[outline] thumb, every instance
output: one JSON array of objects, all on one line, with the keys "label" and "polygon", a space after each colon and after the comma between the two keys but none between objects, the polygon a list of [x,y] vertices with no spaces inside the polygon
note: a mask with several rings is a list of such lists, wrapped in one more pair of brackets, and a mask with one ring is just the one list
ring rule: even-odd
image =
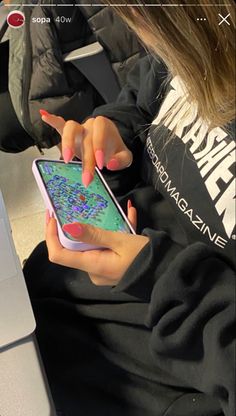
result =
[{"label": "thumb", "polygon": [[62,227],[63,231],[71,235],[71,236],[79,241],[89,244],[111,249],[115,252],[117,252],[122,242],[123,233],[115,232],[102,229],[88,224],[74,223],[69,223],[71,224],[66,224]]},{"label": "thumb", "polygon": [[112,170],[119,170],[124,169],[128,167],[132,164],[133,159],[133,155],[132,152],[127,149],[126,149],[117,153],[112,156],[107,164],[107,169]]},{"label": "thumb", "polygon": [[135,231],[136,231],[137,225],[137,212],[136,208],[132,205],[130,198],[127,202],[127,215],[128,219],[132,226],[134,230]]}]

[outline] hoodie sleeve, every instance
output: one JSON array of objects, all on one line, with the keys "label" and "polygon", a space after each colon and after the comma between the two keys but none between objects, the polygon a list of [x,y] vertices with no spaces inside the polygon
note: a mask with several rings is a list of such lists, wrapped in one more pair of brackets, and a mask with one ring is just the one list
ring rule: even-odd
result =
[{"label": "hoodie sleeve", "polygon": [[145,56],[139,60],[129,74],[126,84],[121,91],[116,102],[99,107],[93,112],[93,116],[101,115],[110,119],[115,123],[126,145],[132,150],[138,138],[145,140],[148,130],[153,119],[157,113],[163,98],[165,83],[167,76],[167,71],[162,62],[160,62],[149,56]]},{"label": "hoodie sleeve", "polygon": [[197,242],[185,248],[172,241],[166,233],[146,229],[143,233],[149,237],[150,241],[139,254],[120,282],[112,291],[116,292],[123,291],[142,299],[150,304],[146,320],[146,324],[152,331],[150,343],[151,352],[156,358],[160,367],[179,380],[182,386],[196,389],[218,399],[225,415],[230,416],[235,416],[235,364],[234,360],[235,348],[235,273],[232,265],[224,256],[203,243]]}]

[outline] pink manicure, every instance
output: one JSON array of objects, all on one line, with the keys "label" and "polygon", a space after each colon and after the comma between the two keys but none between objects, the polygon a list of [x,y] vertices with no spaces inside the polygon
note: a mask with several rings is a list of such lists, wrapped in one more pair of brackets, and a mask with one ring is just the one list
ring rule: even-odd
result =
[{"label": "pink manicure", "polygon": [[67,147],[63,149],[62,153],[65,163],[67,163],[71,161],[73,157],[73,153],[71,149]]},{"label": "pink manicure", "polygon": [[119,164],[117,160],[113,158],[113,159],[110,160],[107,165],[107,168],[111,170],[115,170],[119,168]]},{"label": "pink manicure", "polygon": [[103,168],[104,164],[104,154],[102,150],[97,150],[95,153],[95,157],[97,165],[100,170]]},{"label": "pink manicure", "polygon": [[63,231],[64,231],[70,234],[72,237],[77,238],[81,236],[83,232],[83,229],[81,225],[77,223],[70,223],[72,224],[67,224],[63,225]]},{"label": "pink manicure", "polygon": [[84,171],[82,174],[82,182],[85,187],[88,187],[91,182],[92,182],[93,178],[92,174],[88,171]]},{"label": "pink manicure", "polygon": [[127,206],[129,210],[132,206],[132,205],[130,198],[127,203]]},{"label": "pink manicure", "polygon": [[42,109],[39,110],[39,111],[41,115],[42,116],[46,116],[50,115],[46,110]]}]

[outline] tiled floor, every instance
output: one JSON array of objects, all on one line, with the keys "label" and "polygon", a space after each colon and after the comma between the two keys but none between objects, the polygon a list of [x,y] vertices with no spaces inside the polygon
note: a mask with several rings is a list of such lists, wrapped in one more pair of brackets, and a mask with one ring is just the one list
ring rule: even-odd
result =
[{"label": "tiled floor", "polygon": [[[0,152],[0,188],[2,192],[10,220],[16,249],[21,261],[28,257],[31,252],[38,242],[42,241],[44,237],[45,209],[42,199],[31,171],[32,160],[41,156],[36,148],[31,148],[26,151],[19,154],[11,154]],[[59,159],[59,152],[57,148],[53,148],[45,151],[45,157],[55,159]]]}]

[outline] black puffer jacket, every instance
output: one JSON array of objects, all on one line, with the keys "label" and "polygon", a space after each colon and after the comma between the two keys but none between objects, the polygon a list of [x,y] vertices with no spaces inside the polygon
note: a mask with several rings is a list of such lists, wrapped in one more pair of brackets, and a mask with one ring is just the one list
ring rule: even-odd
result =
[{"label": "black puffer jacket", "polygon": [[[39,109],[44,108],[67,119],[73,119],[80,122],[86,117],[90,115],[95,107],[103,103],[102,98],[82,73],[77,70],[72,64],[63,62],[63,54],[98,40],[102,45],[111,63],[120,87],[125,83],[127,74],[132,66],[143,52],[134,34],[129,31],[119,17],[109,7],[93,6],[83,6],[79,3],[75,3],[73,7],[50,7],[41,5],[37,7],[21,7],[26,17],[26,24],[16,31],[10,30],[9,89],[14,109],[20,123],[33,139],[34,143],[40,148],[48,148],[58,143],[60,139],[57,133],[51,128],[43,123],[39,116]],[[42,18],[50,20],[50,23],[38,23]],[[63,0],[64,5],[73,3],[71,1]],[[71,20],[67,24],[64,18]],[[102,71],[102,67],[95,69]],[[37,23],[33,23],[37,19]]]}]

